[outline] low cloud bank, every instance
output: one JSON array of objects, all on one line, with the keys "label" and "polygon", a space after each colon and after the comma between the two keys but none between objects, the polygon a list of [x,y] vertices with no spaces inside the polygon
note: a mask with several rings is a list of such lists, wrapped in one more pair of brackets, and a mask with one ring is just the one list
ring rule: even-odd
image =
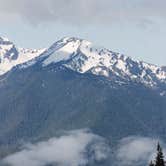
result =
[{"label": "low cloud bank", "polygon": [[[132,137],[128,137],[121,140],[119,144],[117,152],[117,156],[116,156],[121,166],[126,165],[124,166],[131,165],[136,165],[145,164],[149,163],[150,160],[153,160],[156,154],[156,147],[158,142],[160,142],[161,144],[162,141],[146,137],[142,137],[130,136]],[[165,149],[163,149],[164,151],[165,153]]]},{"label": "low cloud bank", "polygon": [[90,164],[90,165],[95,162],[99,162],[107,160],[107,159],[112,162],[110,163],[119,166],[126,166],[135,165],[133,166],[142,165],[147,165],[150,161],[155,159],[156,153],[156,146],[159,141],[162,145],[164,154],[166,155],[165,144],[160,140],[147,137],[143,137],[131,136],[121,139],[114,152],[115,155],[112,156],[110,149],[104,138],[94,134],[87,130],[76,130],[74,131],[66,132],[64,136],[52,138],[47,141],[41,142],[34,144],[26,145],[24,149],[18,152],[7,157],[3,160],[3,163],[12,166],[44,166],[48,164],[54,164],[60,166],[80,166],[78,165],[84,166]]},{"label": "low cloud bank", "polygon": [[104,139],[86,130],[79,130],[75,131],[72,131],[63,136],[62,136],[58,138],[52,138],[47,141],[43,142],[40,142],[36,144],[27,145],[26,148],[21,151],[11,155],[7,157],[2,162],[11,166],[44,166],[47,164],[56,164],[60,166],[76,166],[81,165],[83,166],[87,164],[87,163],[91,163],[101,161],[106,159],[109,152],[108,146],[106,144]]}]

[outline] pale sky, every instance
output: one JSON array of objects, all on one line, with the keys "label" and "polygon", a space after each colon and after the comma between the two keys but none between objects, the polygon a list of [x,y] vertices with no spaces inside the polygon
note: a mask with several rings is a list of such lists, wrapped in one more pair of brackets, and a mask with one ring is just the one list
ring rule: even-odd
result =
[{"label": "pale sky", "polygon": [[94,43],[124,54],[135,58],[136,59],[160,65],[166,65],[165,45],[166,43],[166,0],[89,0],[0,0],[0,36],[4,36],[15,42],[19,46],[37,48],[47,47],[57,40],[65,36],[74,37],[78,37],[89,40]]}]

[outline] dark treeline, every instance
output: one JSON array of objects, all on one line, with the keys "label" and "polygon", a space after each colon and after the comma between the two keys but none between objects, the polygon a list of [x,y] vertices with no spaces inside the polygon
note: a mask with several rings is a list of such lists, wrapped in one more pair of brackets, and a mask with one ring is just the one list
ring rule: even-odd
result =
[{"label": "dark treeline", "polygon": [[165,160],[164,159],[164,155],[161,147],[159,143],[158,142],[157,149],[157,154],[155,160],[150,162],[149,166],[166,166]]}]

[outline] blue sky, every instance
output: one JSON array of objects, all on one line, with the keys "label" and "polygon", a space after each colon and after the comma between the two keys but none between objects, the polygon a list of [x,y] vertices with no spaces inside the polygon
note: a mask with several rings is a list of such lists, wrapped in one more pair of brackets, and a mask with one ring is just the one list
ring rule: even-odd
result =
[{"label": "blue sky", "polygon": [[104,1],[98,0],[43,0],[0,0],[0,35],[7,37],[21,47],[29,47],[36,48],[47,47],[57,40],[65,36],[71,36],[83,38],[91,41],[98,45],[104,46],[114,51],[126,54],[137,59],[160,65],[166,65],[165,45],[166,41],[166,10],[165,12],[166,2],[163,0],[156,1],[152,0],[102,0]]}]

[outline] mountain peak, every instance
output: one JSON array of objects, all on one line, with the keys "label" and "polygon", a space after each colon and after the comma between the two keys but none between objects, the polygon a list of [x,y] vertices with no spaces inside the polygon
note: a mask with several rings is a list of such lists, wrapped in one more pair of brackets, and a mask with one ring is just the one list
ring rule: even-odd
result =
[{"label": "mountain peak", "polygon": [[[9,40],[5,38],[0,38],[1,43],[0,44],[0,75],[10,70],[13,66],[24,63],[21,67],[27,67],[30,65],[34,64],[39,60],[35,58],[39,56],[40,60],[42,66],[45,67],[49,65],[54,64],[61,62],[60,64],[74,71],[81,73],[92,73],[92,74],[106,77],[110,79],[114,78],[123,79],[123,80],[140,82],[147,85],[155,86],[159,83],[166,83],[166,67],[159,67],[155,65],[136,60],[133,59],[123,54],[118,53],[102,47],[99,47],[90,42],[86,40],[75,37],[64,37],[56,42],[50,47],[48,49],[38,50],[29,50],[16,48],[14,44],[12,43],[9,44]],[[29,63],[28,61],[32,61],[34,63]]]},{"label": "mountain peak", "polygon": [[70,44],[69,43],[74,45],[74,44],[78,45],[77,44],[81,45],[79,44],[88,44],[86,45],[93,44],[91,42],[84,39],[83,39],[76,37],[65,37],[61,39],[54,43],[54,44],[58,45],[56,44],[60,45],[58,44],[63,44],[64,47],[66,44]]},{"label": "mountain peak", "polygon": [[0,37],[0,41],[9,41],[9,39],[5,37]]},{"label": "mountain peak", "polygon": [[14,43],[12,42],[7,38],[5,37],[1,37],[0,35],[0,45],[10,45]]},{"label": "mountain peak", "polygon": [[2,37],[0,37],[0,64],[4,63],[7,59],[9,61],[17,59],[18,55],[18,51],[15,46],[10,40],[9,42],[9,39]]},{"label": "mountain peak", "polygon": [[42,63],[44,67],[51,64],[61,62],[64,66],[73,70],[80,73],[84,73],[89,72],[96,75],[101,75],[110,78],[114,75],[115,76],[123,79],[124,80],[133,80],[141,82],[147,85],[154,86],[159,82],[166,82],[166,75],[165,68],[143,62],[141,61],[135,60],[123,54],[117,53],[105,48],[96,46],[90,42],[86,40],[78,38],[72,37],[65,37],[52,45],[52,46],[43,53],[44,59]]},{"label": "mountain peak", "polygon": [[39,56],[44,50],[29,49],[25,49],[17,48],[14,44],[13,42],[12,42],[8,39],[4,37],[0,37],[0,75],[2,75],[9,71],[10,70],[15,66],[19,64],[24,63],[30,60],[31,60],[37,56]]},{"label": "mountain peak", "polygon": [[65,38],[64,36],[61,40],[65,42],[78,41],[76,40],[82,41],[83,39],[77,37],[73,37],[66,36]]}]

